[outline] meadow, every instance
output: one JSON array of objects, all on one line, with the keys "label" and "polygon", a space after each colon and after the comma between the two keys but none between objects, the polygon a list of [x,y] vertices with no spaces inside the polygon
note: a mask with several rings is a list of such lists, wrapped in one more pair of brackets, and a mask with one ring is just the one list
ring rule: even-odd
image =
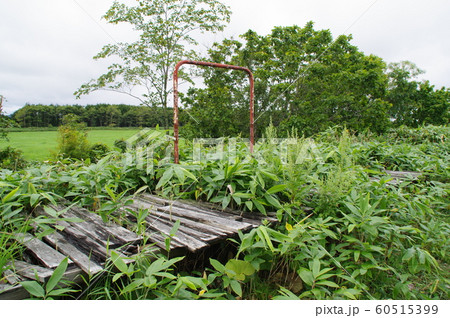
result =
[{"label": "meadow", "polygon": [[[58,131],[54,129],[50,130],[21,129],[18,131],[13,131],[9,132],[8,137],[9,140],[0,139],[0,149],[10,146],[21,150],[25,159],[31,161],[44,161],[52,158],[52,153],[56,151],[58,144]],[[93,144],[96,143],[102,143],[106,145],[110,148],[114,147],[114,142],[119,139],[127,139],[142,129],[139,128],[101,129],[92,128],[88,130],[88,141]]]}]

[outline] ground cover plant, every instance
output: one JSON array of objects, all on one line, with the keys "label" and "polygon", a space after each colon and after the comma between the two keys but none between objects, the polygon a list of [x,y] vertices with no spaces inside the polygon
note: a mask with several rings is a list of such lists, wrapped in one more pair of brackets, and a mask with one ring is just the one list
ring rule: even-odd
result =
[{"label": "ground cover plant", "polygon": [[[230,241],[232,258],[209,257],[196,269],[185,265],[186,259],[155,255],[148,249],[135,256],[135,262],[128,265],[114,252],[104,273],[87,281],[89,287],[76,292],[68,290],[60,291],[68,297],[84,299],[378,299],[449,299],[449,192],[449,127],[428,126],[416,129],[396,128],[379,137],[367,134],[353,135],[343,128],[331,128],[310,138],[298,137],[293,131],[287,139],[279,139],[275,128],[269,127],[251,155],[248,151],[248,144],[238,138],[226,138],[209,141],[183,141],[181,151],[181,165],[174,165],[170,157],[171,143],[169,132],[156,130],[142,136],[144,143],[129,153],[112,152],[95,163],[68,160],[44,163],[15,171],[4,169],[0,171],[2,255],[20,255],[20,246],[11,238],[14,233],[32,230],[28,224],[38,224],[35,235],[44,235],[51,230],[46,226],[52,218],[36,217],[31,213],[34,207],[63,198],[99,214],[106,220],[118,222],[141,234],[146,222],[126,223],[119,209],[137,191],[151,191],[162,196],[215,202],[222,207],[261,213],[275,212],[279,221],[274,227],[263,225]],[[395,182],[383,169],[421,172],[419,179],[409,178]],[[52,288],[34,286],[38,298],[53,297]],[[152,157],[144,162],[135,159],[144,144]],[[3,261],[2,270],[8,267]]]}]

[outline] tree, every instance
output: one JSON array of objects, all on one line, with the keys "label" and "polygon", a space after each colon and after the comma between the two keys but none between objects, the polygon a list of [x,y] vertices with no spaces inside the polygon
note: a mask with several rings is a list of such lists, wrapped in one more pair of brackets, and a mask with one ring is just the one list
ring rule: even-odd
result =
[{"label": "tree", "polygon": [[[234,40],[226,40],[216,45],[209,51],[210,59],[217,62],[246,66],[253,71],[255,78],[255,113],[257,131],[260,136],[263,130],[258,128],[267,126],[271,121],[276,126],[280,126],[285,133],[293,128],[297,129],[299,133],[309,135],[323,130],[332,125],[344,125],[353,130],[371,129],[376,132],[383,132],[389,125],[388,111],[390,104],[384,100],[387,83],[385,64],[381,58],[372,55],[366,56],[351,44],[351,36],[340,36],[334,40],[329,30],[315,30],[311,21],[302,28],[298,26],[275,27],[269,35],[261,36],[251,30],[240,36],[245,40],[244,44]],[[187,121],[194,131],[202,132],[202,123],[207,122],[216,129],[210,132],[212,136],[223,136],[234,130],[246,132],[241,127],[248,127],[248,105],[248,85],[244,75],[218,70],[205,70],[205,89],[191,89],[183,101],[197,122]],[[214,111],[211,111],[208,105],[214,105]],[[227,121],[232,122],[228,125],[222,125]]]},{"label": "tree", "polygon": [[413,63],[409,61],[403,61],[396,63],[390,63],[388,66],[388,72],[389,82],[387,96],[387,100],[392,104],[392,108],[390,110],[390,115],[396,126],[404,125],[413,126],[417,126],[418,124],[415,119],[414,115],[419,107],[417,102],[419,82],[414,80],[419,75],[423,74],[425,72],[420,69]]},{"label": "tree", "polygon": [[7,139],[7,131],[6,129],[14,126],[14,122],[7,117],[3,114],[3,103],[4,101],[5,103],[6,99],[3,95],[0,95],[0,139]]},{"label": "tree", "polygon": [[3,116],[3,101],[5,100],[3,96],[4,95],[0,95],[0,138],[6,138],[6,132],[4,129],[6,126],[6,121]]},{"label": "tree", "polygon": [[435,90],[433,85],[430,84],[429,81],[425,81],[419,84],[419,88],[417,95],[418,108],[415,114],[415,118],[418,123],[422,125],[426,125],[430,124],[435,125],[448,125],[450,120],[450,89],[443,87],[439,90]]},{"label": "tree", "polygon": [[87,137],[87,133],[85,130],[85,124],[79,122],[80,118],[76,115],[72,114],[69,114],[64,116],[62,120],[63,124],[58,129],[58,155],[65,158],[80,159],[87,159],[89,156],[90,146]]},{"label": "tree", "polygon": [[[207,32],[214,32],[223,30],[225,22],[229,22],[231,12],[228,7],[216,0],[138,0],[137,6],[127,6],[116,1],[104,16],[108,23],[117,24],[122,22],[131,24],[139,34],[139,39],[131,43],[119,43],[106,45],[94,59],[100,59],[110,57],[116,57],[121,62],[115,63],[108,67],[108,72],[102,75],[97,79],[84,84],[74,93],[78,98],[82,95],[101,89],[114,91],[126,94],[138,99],[144,105],[162,106],[166,108],[170,91],[169,84],[172,69],[177,61],[187,58],[194,58],[198,56],[193,49],[198,43],[193,37],[194,31]],[[133,88],[137,86],[142,87],[145,92],[141,95],[135,94]],[[187,78],[184,72],[179,74]]]}]

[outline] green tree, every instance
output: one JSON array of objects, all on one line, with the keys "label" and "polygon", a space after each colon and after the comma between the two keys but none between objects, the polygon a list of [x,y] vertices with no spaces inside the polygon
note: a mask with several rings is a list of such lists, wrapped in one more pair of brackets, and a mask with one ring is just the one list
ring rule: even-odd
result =
[{"label": "green tree", "polygon": [[7,123],[6,120],[3,115],[3,101],[6,99],[2,96],[4,95],[0,95],[0,138],[6,138],[6,132],[4,128],[6,128]]},{"label": "green tree", "polygon": [[392,105],[390,111],[390,115],[393,120],[394,125],[398,126],[402,125],[417,126],[417,122],[414,115],[417,111],[418,107],[418,93],[419,82],[414,80],[418,76],[424,73],[424,71],[420,69],[413,63],[409,61],[403,61],[396,63],[390,63],[388,66],[388,72],[389,82],[387,95],[387,99]]},{"label": "green tree", "polygon": [[435,90],[433,85],[431,85],[429,81],[425,81],[419,84],[419,89],[417,93],[418,108],[415,115],[417,122],[423,125],[448,125],[450,120],[450,89],[443,87],[439,90]]},{"label": "green tree", "polygon": [[6,129],[14,126],[14,122],[9,118],[4,115],[3,110],[3,102],[7,101],[6,100],[6,98],[2,95],[0,95],[0,139],[7,139],[7,131]]},{"label": "green tree", "polygon": [[121,115],[121,113],[119,109],[116,105],[109,105],[106,109],[107,121],[107,125],[110,126],[115,126],[119,123],[119,119]]},{"label": "green tree", "polygon": [[[354,130],[370,129],[377,132],[383,132],[389,125],[388,111],[390,104],[384,100],[387,83],[385,64],[381,58],[372,55],[366,56],[351,44],[351,36],[340,36],[334,40],[329,30],[315,30],[311,21],[302,28],[298,26],[275,27],[269,35],[262,36],[251,30],[241,36],[244,40],[243,44],[235,40],[226,40],[216,45],[209,51],[210,59],[216,62],[235,64],[248,67],[253,71],[255,78],[255,101],[256,125],[258,133],[272,121],[275,126],[280,126],[285,133],[293,128],[306,135],[310,135],[333,125],[342,124]],[[220,136],[228,134],[234,130],[244,132],[248,126],[248,84],[244,74],[218,70],[204,70],[206,89],[191,89],[185,97],[184,103],[196,121],[187,119],[193,131],[202,132],[201,126],[207,121],[209,126],[219,128],[211,131],[212,136]]]},{"label": "green tree", "polygon": [[[127,94],[138,99],[142,104],[160,106],[166,108],[170,91],[169,82],[172,70],[176,62],[185,58],[194,58],[198,56],[193,49],[188,50],[187,47],[192,48],[199,44],[193,37],[194,32],[214,32],[223,30],[225,22],[229,22],[231,12],[228,7],[216,0],[138,0],[137,6],[129,6],[115,1],[104,17],[108,23],[118,24],[122,22],[131,24],[139,34],[139,39],[131,43],[119,43],[106,45],[93,59],[101,59],[109,57],[114,57],[121,61],[108,66],[108,72],[102,75],[97,79],[82,85],[75,93],[77,97],[101,89],[114,91]],[[134,93],[133,88],[137,86],[143,88],[145,92],[141,95]],[[182,72],[180,76],[186,76]]]},{"label": "green tree", "polygon": [[87,133],[85,130],[86,124],[79,122],[80,118],[73,114],[69,114],[63,117],[63,124],[58,129],[59,136],[58,139],[58,155],[65,158],[80,159],[87,159],[89,156],[90,147],[89,143],[87,139]]}]

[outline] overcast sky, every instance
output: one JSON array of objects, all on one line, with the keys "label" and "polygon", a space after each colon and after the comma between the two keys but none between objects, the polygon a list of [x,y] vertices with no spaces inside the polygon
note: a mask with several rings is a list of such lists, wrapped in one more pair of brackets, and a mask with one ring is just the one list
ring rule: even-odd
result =
[{"label": "overcast sky", "polygon": [[[78,100],[72,94],[81,84],[104,73],[108,65],[108,61],[96,61],[91,58],[106,44],[116,41],[130,41],[135,33],[131,28],[108,24],[100,18],[112,4],[113,0],[0,0],[0,94],[6,96],[5,111],[11,113],[26,103],[57,104],[73,104],[122,103],[137,104],[136,100],[117,93],[107,92],[95,92]],[[229,5],[233,13],[231,23],[223,33],[198,39],[204,48],[210,46],[214,40],[219,41],[232,36],[236,38],[251,28],[260,34],[268,34],[274,26],[304,25],[308,21],[315,21],[315,29],[329,29],[335,38],[341,34],[353,34],[353,43],[366,54],[376,54],[388,62],[411,61],[426,72],[422,77],[438,87],[450,87],[450,0],[414,1],[410,0],[224,0],[222,2]],[[128,0],[122,2],[135,2]]]}]

